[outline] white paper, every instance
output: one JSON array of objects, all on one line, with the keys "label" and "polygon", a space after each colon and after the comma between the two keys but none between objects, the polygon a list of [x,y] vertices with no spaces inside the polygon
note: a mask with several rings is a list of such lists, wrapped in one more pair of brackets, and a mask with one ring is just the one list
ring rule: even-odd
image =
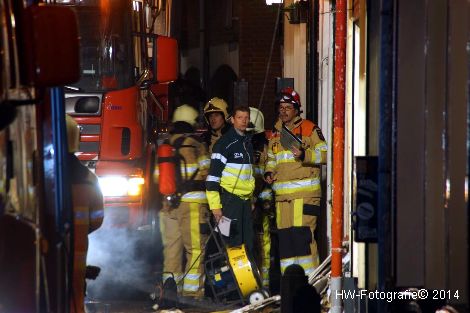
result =
[{"label": "white paper", "polygon": [[220,229],[221,234],[225,236],[229,237],[230,231],[231,219],[228,218],[224,216],[222,216],[223,217],[219,220],[218,227],[215,228],[216,232],[217,231]]}]

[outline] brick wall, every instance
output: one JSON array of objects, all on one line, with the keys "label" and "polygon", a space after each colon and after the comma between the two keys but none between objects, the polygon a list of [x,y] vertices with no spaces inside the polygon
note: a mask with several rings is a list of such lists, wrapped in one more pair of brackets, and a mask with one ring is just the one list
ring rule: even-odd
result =
[{"label": "brick wall", "polygon": [[[257,107],[259,103],[265,75],[278,7],[276,5],[270,6],[266,5],[265,0],[242,0],[236,2],[239,6],[239,15],[240,19],[239,32],[239,45],[240,49],[239,64],[239,77],[249,81],[249,105]],[[281,75],[281,43],[279,36],[276,36],[272,55],[270,68],[265,90],[261,109],[265,117],[265,128],[270,129],[275,121],[274,102],[275,98],[274,89],[275,91],[274,78]]]},{"label": "brick wall", "polygon": [[[257,107],[259,103],[275,24],[278,6],[267,6],[264,0],[232,0],[232,21],[228,20],[230,15],[227,7],[231,1],[206,0],[206,33],[208,46],[213,46],[228,43],[238,43],[239,53],[239,69],[238,73],[239,79],[245,79],[249,84],[249,105]],[[274,91],[274,77],[281,76],[281,39],[276,36],[269,72],[261,109],[265,116],[265,128],[271,128],[274,122],[275,116],[273,103],[275,98]],[[197,49],[199,45],[199,1],[191,0],[182,0],[182,42],[181,49]]]},{"label": "brick wall", "polygon": [[206,0],[206,19],[207,41],[208,45],[213,46],[222,44],[238,40],[238,22],[236,18],[230,18],[238,16],[238,9],[237,0],[227,1],[229,0]]}]

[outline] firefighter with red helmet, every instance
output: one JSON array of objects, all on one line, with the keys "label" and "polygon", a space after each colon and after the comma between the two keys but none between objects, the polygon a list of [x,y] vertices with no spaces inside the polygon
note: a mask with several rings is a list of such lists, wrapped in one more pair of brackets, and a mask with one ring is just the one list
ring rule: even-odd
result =
[{"label": "firefighter with red helmet", "polygon": [[[195,131],[194,127],[197,122],[198,113],[191,105],[183,104],[176,109],[172,117],[173,129],[170,133],[169,144],[173,146],[174,158],[178,160],[175,168],[176,176],[182,180],[176,183],[177,191],[174,197],[167,197],[160,213],[160,224],[162,236],[164,261],[163,268],[163,280],[165,281],[168,277],[173,276],[182,295],[190,297],[202,297],[204,293],[203,285],[204,279],[203,263],[204,257],[204,246],[208,229],[207,221],[209,216],[209,212],[205,192],[205,181],[209,169],[210,159],[205,144],[194,135]],[[176,179],[172,177],[160,177],[158,165],[154,173],[154,179],[158,182],[169,179]],[[183,268],[183,252],[187,264]],[[161,164],[161,160],[157,160]]]},{"label": "firefighter with red helmet", "polygon": [[214,97],[208,101],[204,107],[204,116],[209,127],[209,131],[205,135],[205,140],[209,148],[209,153],[212,153],[212,149],[214,145],[217,141],[231,126],[227,121],[228,117],[228,106],[226,101],[218,97]]},{"label": "firefighter with red helmet", "polygon": [[[314,234],[320,210],[321,191],[320,186],[321,165],[326,163],[327,153],[327,145],[319,127],[309,120],[303,119],[299,116],[301,112],[301,105],[300,98],[297,92],[291,88],[284,88],[278,95],[276,102],[279,113],[279,120],[276,124],[274,134],[269,141],[265,180],[271,185],[275,195],[276,217],[276,222],[278,230],[281,273],[291,264],[300,264],[304,269],[307,276],[319,265],[319,260],[316,242],[314,238]],[[283,140],[281,144],[281,136],[289,136],[289,132],[299,140]]]},{"label": "firefighter with red helmet", "polygon": [[[96,230],[101,226],[103,219],[103,196],[100,189],[97,178],[88,168],[83,165],[73,153],[78,152],[79,142],[79,129],[77,124],[71,117],[67,115],[66,122],[68,145],[68,163],[70,170],[74,219],[74,225],[73,248],[74,252],[73,267],[73,294],[70,311],[73,313],[84,313],[85,282],[85,278],[96,278],[99,271],[96,267],[91,267],[87,268],[86,263],[88,244],[88,234]],[[86,275],[90,273],[91,276]]]}]

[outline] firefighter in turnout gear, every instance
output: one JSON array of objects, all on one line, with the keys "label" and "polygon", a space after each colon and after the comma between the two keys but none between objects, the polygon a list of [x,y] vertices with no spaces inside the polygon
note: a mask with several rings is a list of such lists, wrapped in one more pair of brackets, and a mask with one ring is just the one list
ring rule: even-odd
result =
[{"label": "firefighter in turnout gear", "polygon": [[[276,211],[276,221],[279,238],[279,249],[282,273],[290,264],[300,264],[304,269],[307,276],[319,265],[319,260],[316,242],[314,238],[314,232],[320,210],[321,191],[320,186],[320,176],[321,164],[326,164],[327,150],[327,145],[320,129],[312,122],[299,117],[301,104],[298,93],[291,88],[284,88],[278,96],[277,101],[279,113],[279,120],[275,127],[275,133],[269,141],[265,178],[266,182],[271,184],[275,195]],[[287,148],[281,144],[281,130],[284,126],[302,142],[299,146],[291,145]]]},{"label": "firefighter in turnout gear", "polygon": [[222,98],[214,97],[205,104],[204,110],[204,114],[206,121],[209,126],[209,130],[205,133],[204,137],[207,144],[209,148],[209,153],[212,153],[213,146],[221,137],[232,126],[227,122],[228,116],[228,107],[227,103]]},{"label": "firefighter in turnout gear", "polygon": [[250,136],[245,134],[246,129],[249,123],[249,118],[250,112],[248,107],[239,107],[234,110],[232,118],[233,127],[228,130],[217,142],[214,146],[211,157],[210,171],[206,181],[206,192],[210,208],[217,224],[223,216],[232,220],[230,235],[226,241],[231,246],[238,246],[244,243],[248,254],[252,256],[253,240],[253,226],[251,212],[251,200],[255,185],[255,180],[253,174],[253,151]]},{"label": "firefighter in turnout gear", "polygon": [[66,121],[69,157],[68,158],[72,189],[72,198],[74,217],[74,226],[73,247],[74,251],[73,270],[73,296],[70,311],[73,313],[84,313],[85,291],[86,286],[85,281],[87,270],[86,262],[88,246],[88,234],[96,230],[101,226],[103,219],[103,197],[99,186],[97,177],[83,165],[74,154],[79,149],[79,129],[77,123],[67,114]]},{"label": "firefighter in turnout gear", "polygon": [[254,202],[253,220],[255,233],[257,237],[255,244],[257,247],[254,257],[261,272],[263,288],[269,288],[269,277],[271,244],[270,227],[272,214],[273,195],[270,186],[265,183],[264,176],[265,165],[267,154],[268,141],[265,134],[264,123],[264,117],[261,111],[250,106],[250,123],[247,131],[252,137],[251,141],[253,146],[254,154],[254,165],[255,189],[253,198]]},{"label": "firefighter in turnout gear", "polygon": [[[198,112],[191,106],[185,104],[180,106],[175,110],[172,121],[174,126],[168,142],[173,146],[176,155],[174,159],[179,159],[176,170],[180,172],[181,181],[177,182],[177,186],[181,195],[181,199],[175,203],[168,203],[164,198],[164,204],[160,214],[160,223],[163,245],[164,264],[163,271],[167,273],[173,273],[179,290],[184,296],[197,297],[203,296],[203,284],[204,280],[203,263],[204,258],[203,249],[208,231],[207,221],[209,216],[205,191],[205,180],[207,176],[210,161],[206,146],[194,135]],[[158,183],[158,165],[154,172],[154,180]],[[172,274],[164,274],[163,280],[167,279]],[[183,268],[183,252],[186,262]]]}]

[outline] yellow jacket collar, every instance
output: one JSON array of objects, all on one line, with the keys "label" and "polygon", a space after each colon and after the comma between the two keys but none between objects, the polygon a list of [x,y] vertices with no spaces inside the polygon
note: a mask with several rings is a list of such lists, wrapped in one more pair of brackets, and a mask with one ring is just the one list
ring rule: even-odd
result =
[{"label": "yellow jacket collar", "polygon": [[[290,130],[294,129],[298,127],[302,124],[303,120],[300,116],[298,116],[294,118],[293,126]],[[283,123],[282,122],[280,119],[278,119],[274,126],[276,130],[276,131],[280,131],[282,128]]]}]

